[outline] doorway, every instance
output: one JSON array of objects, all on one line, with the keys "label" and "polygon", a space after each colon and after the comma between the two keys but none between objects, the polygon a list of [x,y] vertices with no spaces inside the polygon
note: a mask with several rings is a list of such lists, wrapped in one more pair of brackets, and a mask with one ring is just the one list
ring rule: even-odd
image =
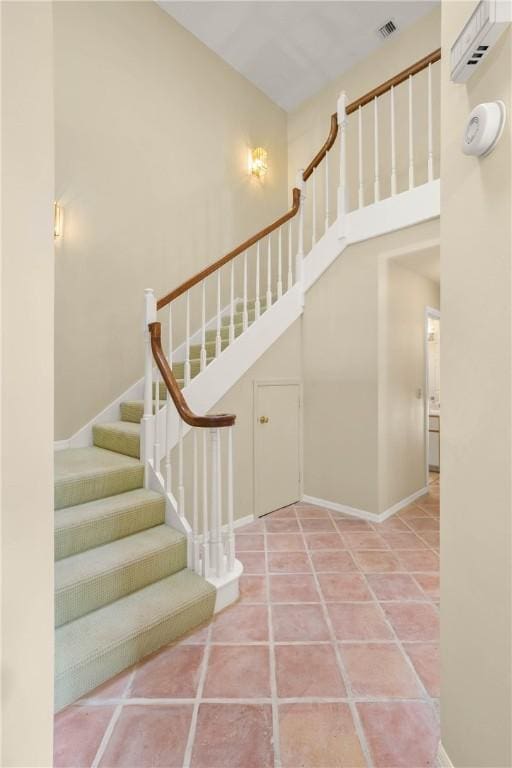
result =
[{"label": "doorway", "polygon": [[441,420],[440,375],[440,312],[428,306],[425,311],[425,428],[426,486],[438,479],[440,471],[440,442]]},{"label": "doorway", "polygon": [[301,497],[301,384],[295,380],[278,380],[280,381],[255,382],[254,393],[254,455],[255,467],[254,504],[255,516],[259,517],[282,507],[298,501]]}]

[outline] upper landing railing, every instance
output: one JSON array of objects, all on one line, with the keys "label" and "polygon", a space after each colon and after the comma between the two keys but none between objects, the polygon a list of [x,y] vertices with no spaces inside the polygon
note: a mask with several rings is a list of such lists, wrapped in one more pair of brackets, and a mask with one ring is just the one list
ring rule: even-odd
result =
[{"label": "upper landing railing", "polygon": [[[290,210],[248,240],[156,301],[151,290],[146,292],[146,345],[143,432],[143,459],[159,473],[160,455],[165,454],[164,488],[177,499],[178,515],[190,529],[191,555],[189,565],[200,574],[221,577],[235,568],[233,525],[233,464],[232,431],[236,416],[227,414],[196,415],[189,407],[181,390],[201,371],[292,287],[302,284],[302,268],[305,248],[308,252],[336,220],[342,237],[347,211],[373,204],[435,178],[434,110],[439,102],[434,91],[440,79],[434,77],[434,67],[441,57],[440,48],[349,104],[346,93],[340,95],[335,113],[330,118],[330,135],[307,167],[299,172]],[[154,416],[161,408],[160,380],[172,400],[179,418],[177,473],[173,472],[171,454],[174,444],[171,422],[172,410],[168,403],[165,430]],[[193,429],[191,471],[184,477],[184,423]],[[164,352],[157,312],[163,310],[166,340]],[[203,434],[202,452],[197,449],[197,429]],[[227,448],[221,451],[221,433],[227,431]],[[181,340],[178,359],[174,360],[177,336]],[[210,430],[210,449],[207,445],[206,429]],[[227,523],[227,533],[223,533],[222,523]],[[221,463],[227,467],[223,477]]]}]

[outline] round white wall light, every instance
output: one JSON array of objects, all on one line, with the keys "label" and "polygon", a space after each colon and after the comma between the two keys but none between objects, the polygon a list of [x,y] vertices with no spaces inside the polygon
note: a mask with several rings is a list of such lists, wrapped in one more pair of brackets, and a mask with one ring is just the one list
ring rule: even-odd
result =
[{"label": "round white wall light", "polygon": [[463,154],[475,156],[486,156],[493,150],[502,134],[506,118],[506,111],[505,104],[501,101],[482,103],[473,109],[468,118],[465,128],[462,146]]}]

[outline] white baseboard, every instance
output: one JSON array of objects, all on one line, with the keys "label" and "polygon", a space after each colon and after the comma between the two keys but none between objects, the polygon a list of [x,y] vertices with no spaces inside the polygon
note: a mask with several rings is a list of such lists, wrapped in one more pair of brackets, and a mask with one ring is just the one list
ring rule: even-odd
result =
[{"label": "white baseboard", "polygon": [[378,523],[382,522],[403,508],[414,502],[418,498],[428,492],[428,488],[424,487],[398,502],[391,507],[380,513],[375,513],[365,510],[352,507],[324,499],[307,495],[303,495],[302,500],[313,505],[326,508],[361,519]]},{"label": "white baseboard", "polygon": [[236,529],[240,527],[242,527],[251,523],[254,521],[254,516],[255,515],[251,514],[234,520],[234,528]]},{"label": "white baseboard", "polygon": [[439,742],[437,757],[437,764],[438,768],[454,768],[454,765],[450,759],[448,755],[441,742]]}]

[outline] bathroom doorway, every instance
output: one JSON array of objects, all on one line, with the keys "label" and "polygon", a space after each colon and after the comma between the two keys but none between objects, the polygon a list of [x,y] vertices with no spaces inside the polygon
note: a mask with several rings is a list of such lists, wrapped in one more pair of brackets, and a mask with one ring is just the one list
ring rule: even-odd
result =
[{"label": "bathroom doorway", "polygon": [[440,445],[441,417],[440,368],[440,333],[441,319],[439,310],[427,306],[425,313],[425,430],[426,486],[438,480],[441,466]]}]

